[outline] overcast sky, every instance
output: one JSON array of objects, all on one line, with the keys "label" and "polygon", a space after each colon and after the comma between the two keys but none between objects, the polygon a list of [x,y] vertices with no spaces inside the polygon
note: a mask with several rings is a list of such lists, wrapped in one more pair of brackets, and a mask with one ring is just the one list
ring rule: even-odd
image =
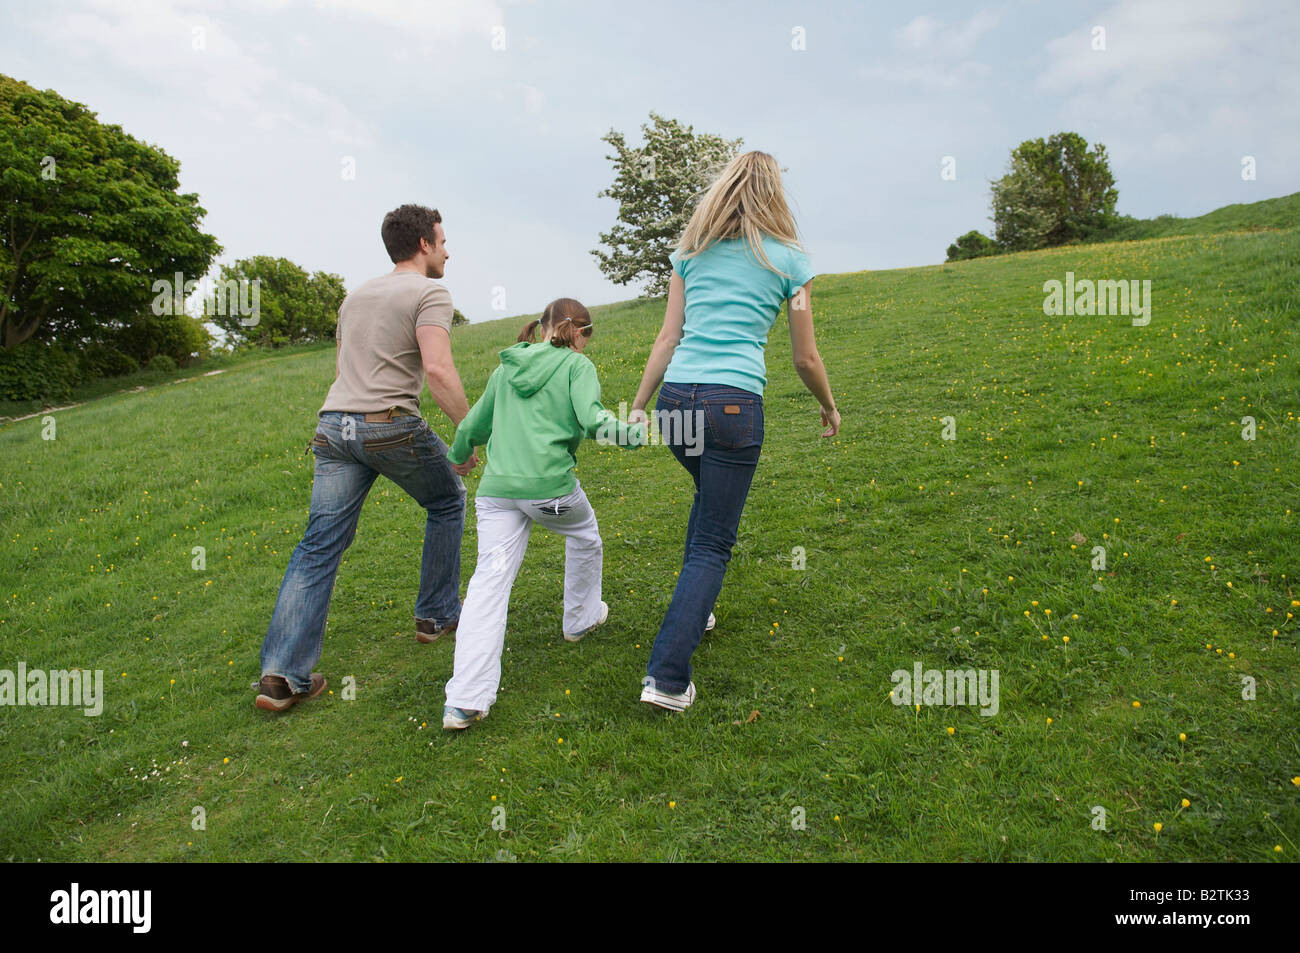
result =
[{"label": "overcast sky", "polygon": [[[1003,174],[1009,151],[1022,140],[1069,129],[1107,146],[1123,213],[1196,215],[1227,204],[1300,192],[1300,4],[1288,1],[1137,0],[1133,2],[865,3],[657,0],[650,3],[348,0],[130,0],[6,2],[0,10],[0,71],[73,100],[180,160],[182,191],[197,192],[226,261],[264,253],[342,275],[350,288],[391,268],[378,237],[383,213],[407,201],[441,210],[451,255],[444,278],[458,307],[473,321],[537,311],[552,298],[569,295],[594,305],[634,297],[639,289],[605,281],[590,251],[616,218],[616,203],[596,195],[613,180],[603,135],[613,127],[637,144],[651,110],[773,154],[780,161],[806,248],[818,273],[844,272],[937,263],[954,237],[976,227],[990,234],[988,180]],[[1256,179],[1242,180],[1242,157],[1255,156]],[[955,159],[956,180],[941,177],[945,155]],[[493,288],[504,288],[504,309],[493,310]],[[355,162],[355,179],[343,177],[347,156]]]}]

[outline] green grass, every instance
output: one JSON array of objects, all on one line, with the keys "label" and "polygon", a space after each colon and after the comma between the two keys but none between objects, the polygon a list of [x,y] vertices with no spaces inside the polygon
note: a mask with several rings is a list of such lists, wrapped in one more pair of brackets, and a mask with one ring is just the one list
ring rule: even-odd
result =
[{"label": "green grass", "polygon": [[314,344],[292,345],[273,352],[258,348],[249,348],[233,351],[217,349],[183,367],[167,370],[146,367],[122,376],[92,379],[75,386],[66,400],[61,400],[54,404],[44,400],[0,400],[0,423],[40,413],[53,406],[65,407],[114,394],[130,392],[166,384],[183,382],[195,377],[224,372],[230,368],[281,358],[288,355],[319,350],[326,345]]},{"label": "green grass", "polygon": [[1300,221],[1300,192],[1291,195],[1249,203],[1228,205],[1198,217],[1182,218],[1168,214],[1145,220],[1125,218],[1112,227],[1094,236],[1093,241],[1132,240],[1183,235],[1200,235],[1230,231],[1292,228]]},{"label": "green grass", "polygon": [[[67,708],[0,708],[0,856],[21,860],[805,859],[1293,861],[1300,853],[1300,694],[1296,653],[1300,432],[1296,276],[1300,234],[1295,228],[1084,246],[931,267],[819,277],[813,293],[818,339],[845,421],[838,439],[820,441],[816,406],[793,374],[784,317],[769,344],[766,443],[711,632],[695,656],[696,706],[673,717],[638,704],[639,681],[680,560],[690,481],[661,446],[634,453],[587,444],[578,471],[603,527],[609,625],[576,646],[561,641],[562,545],[537,531],[513,594],[501,697],[488,720],[457,736],[438,728],[453,645],[418,646],[412,635],[423,513],[392,484],[376,483],[336,584],[321,668],[336,692],[354,676],[356,701],[335,694],[276,717],[252,709],[260,646],[287,560],[305,525],[312,470],[305,448],[334,369],[332,349],[287,355],[185,383],[107,398],[56,414],[57,440],[43,440],[40,417],[0,428],[0,667],[104,669],[107,705],[98,719]],[[609,407],[631,398],[662,315],[662,300],[600,307],[591,347]],[[1042,282],[1076,277],[1152,279],[1155,311],[1146,328],[1121,317],[1046,317]],[[891,671],[924,667],[998,669],[1001,711],[891,704]],[[457,328],[454,354],[473,397],[522,320]],[[477,550],[471,510],[463,551],[466,582]],[[425,414],[446,438],[448,423],[426,399]],[[1091,570],[1092,546],[1107,547],[1107,569]],[[191,569],[191,547],[206,546],[206,571]],[[1258,420],[1257,440],[1242,440],[1242,416]],[[956,441],[940,438],[945,416],[956,418]],[[1092,829],[1094,805],[1106,808],[1106,831]],[[1255,679],[1257,698],[1242,699],[1243,675]],[[206,831],[191,828],[193,808],[206,810]],[[796,546],[806,548],[807,569],[790,567]]]}]

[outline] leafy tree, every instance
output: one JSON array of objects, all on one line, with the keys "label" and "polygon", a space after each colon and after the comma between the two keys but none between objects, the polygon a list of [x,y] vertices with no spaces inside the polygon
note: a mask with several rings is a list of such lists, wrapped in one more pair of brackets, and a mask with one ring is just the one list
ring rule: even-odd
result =
[{"label": "leafy tree", "polygon": [[87,107],[0,74],[0,348],[11,349],[31,338],[75,349],[116,334],[148,314],[154,280],[182,275],[204,275],[221,249],[214,237],[199,230],[205,211],[194,194],[177,194],[179,163],[159,149],[132,138],[118,126],[101,124]]},{"label": "leafy tree", "polygon": [[469,323],[468,319],[457,309],[453,310],[452,326],[456,326],[465,325]]},{"label": "leafy tree", "polygon": [[668,256],[687,225],[696,199],[709,182],[710,175],[735,156],[743,140],[726,140],[713,134],[694,134],[693,128],[651,112],[652,125],[642,124],[643,146],[629,147],[622,133],[612,129],[600,140],[613,146],[614,153],[605,157],[614,162],[615,182],[597,196],[614,198],[619,202],[618,221],[610,231],[599,234],[599,240],[609,250],[592,250],[603,274],[618,284],[642,281],[645,296],[666,295],[672,268]]},{"label": "leafy tree", "polygon": [[334,338],[337,326],[337,312],[346,294],[342,277],[321,271],[311,274],[288,259],[265,256],[255,256],[221,267],[220,276],[209,291],[204,308],[206,318],[224,331],[232,343],[277,347],[288,344]]},{"label": "leafy tree", "polygon": [[1104,145],[1098,143],[1089,151],[1088,142],[1076,133],[1057,133],[1046,140],[1039,139],[1023,141],[1012,153],[1007,174],[992,184],[993,214],[997,244],[1002,250],[1015,251],[1058,245],[1082,239],[1114,222],[1117,196]]},{"label": "leafy tree", "polygon": [[977,230],[972,230],[957,239],[955,243],[948,246],[946,260],[950,262],[986,256],[996,254],[998,250],[997,243]]}]

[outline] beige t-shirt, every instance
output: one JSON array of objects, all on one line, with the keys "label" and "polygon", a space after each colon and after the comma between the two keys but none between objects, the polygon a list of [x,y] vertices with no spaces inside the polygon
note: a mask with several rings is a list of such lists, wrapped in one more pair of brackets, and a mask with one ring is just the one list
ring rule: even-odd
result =
[{"label": "beige t-shirt", "polygon": [[347,295],[340,307],[337,330],[339,346],[339,371],[320,411],[372,413],[395,407],[412,414],[419,414],[419,397],[424,380],[423,366],[415,329],[421,326],[438,326],[450,331],[453,312],[452,298],[446,287],[417,273],[402,271],[371,279]]}]

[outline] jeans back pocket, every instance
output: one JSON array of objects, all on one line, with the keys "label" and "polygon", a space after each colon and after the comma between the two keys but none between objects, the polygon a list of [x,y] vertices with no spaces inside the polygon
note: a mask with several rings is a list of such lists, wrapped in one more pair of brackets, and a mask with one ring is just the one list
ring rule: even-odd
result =
[{"label": "jeans back pocket", "polygon": [[715,445],[721,449],[736,450],[745,449],[762,442],[762,414],[761,405],[751,397],[745,398],[727,395],[709,399],[702,402],[709,435]]}]

